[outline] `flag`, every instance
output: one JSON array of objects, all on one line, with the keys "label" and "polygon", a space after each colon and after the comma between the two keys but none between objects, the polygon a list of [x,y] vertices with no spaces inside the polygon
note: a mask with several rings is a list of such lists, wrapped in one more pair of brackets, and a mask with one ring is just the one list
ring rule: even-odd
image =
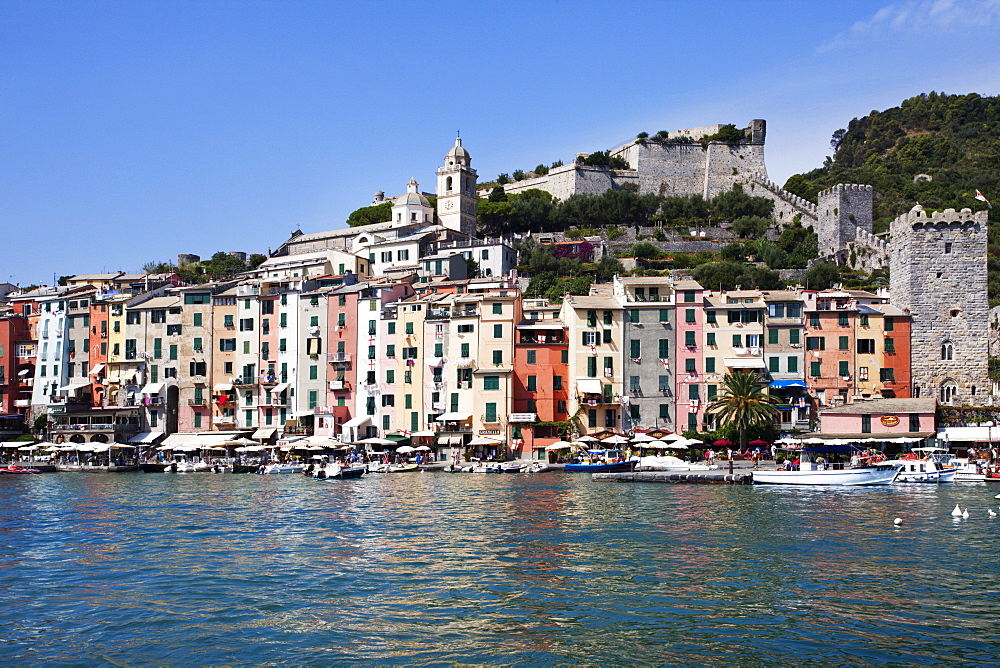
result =
[{"label": "flag", "polygon": [[975,199],[982,201],[986,203],[991,210],[992,206],[988,199],[977,189],[976,192]]}]

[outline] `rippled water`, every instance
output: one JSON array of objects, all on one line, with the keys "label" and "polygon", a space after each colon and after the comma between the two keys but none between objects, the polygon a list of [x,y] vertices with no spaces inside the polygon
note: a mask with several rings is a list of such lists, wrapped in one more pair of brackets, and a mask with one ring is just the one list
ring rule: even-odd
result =
[{"label": "rippled water", "polygon": [[[294,476],[130,474],[62,474],[0,478],[0,661],[23,664],[492,663],[769,663],[808,660],[839,663],[995,663],[1000,657],[999,519],[986,515],[1000,486],[960,485],[843,489],[594,483],[586,475],[409,474],[325,482]],[[949,514],[956,503],[969,507],[970,519],[955,521]]]}]

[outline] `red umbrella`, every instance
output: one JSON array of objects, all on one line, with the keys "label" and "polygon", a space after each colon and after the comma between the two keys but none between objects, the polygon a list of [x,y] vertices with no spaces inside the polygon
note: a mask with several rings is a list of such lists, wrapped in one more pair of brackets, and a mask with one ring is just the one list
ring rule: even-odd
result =
[{"label": "red umbrella", "polygon": [[732,442],[725,439],[721,439],[714,442],[713,445],[723,447],[728,447],[733,445],[733,443]]},{"label": "red umbrella", "polygon": [[749,442],[748,445],[758,446],[769,445],[769,442],[760,439],[756,439],[754,440]]}]

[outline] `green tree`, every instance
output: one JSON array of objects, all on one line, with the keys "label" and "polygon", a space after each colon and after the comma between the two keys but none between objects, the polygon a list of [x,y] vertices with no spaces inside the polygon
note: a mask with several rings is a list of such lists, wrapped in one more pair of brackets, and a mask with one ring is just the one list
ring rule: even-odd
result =
[{"label": "green tree", "polygon": [[735,425],[739,433],[740,451],[744,451],[747,446],[747,431],[749,427],[771,422],[777,414],[777,408],[771,403],[771,399],[762,389],[766,383],[760,375],[754,372],[730,371],[723,379],[717,399],[705,409],[714,414],[723,425]]},{"label": "green tree", "polygon": [[487,199],[491,202],[507,202],[509,198],[506,192],[502,186],[495,186],[491,191]]},{"label": "green tree", "polygon": [[807,269],[803,277],[806,287],[813,290],[822,290],[830,288],[840,281],[840,272],[836,264],[828,262],[817,262]]},{"label": "green tree", "polygon": [[550,168],[542,164],[540,164],[535,167],[534,172],[537,176],[540,176],[548,174]]},{"label": "green tree", "polygon": [[248,269],[255,269],[265,262],[268,259],[266,255],[256,253],[250,255],[248,259]]},{"label": "green tree", "polygon": [[512,173],[512,177],[515,182],[523,180],[525,177],[525,172],[522,170],[514,170]]},{"label": "green tree", "polygon": [[215,278],[234,275],[241,272],[245,271],[247,267],[245,262],[225,252],[220,251],[215,253],[209,261],[204,263],[206,273]]},{"label": "green tree", "polygon": [[480,268],[477,261],[471,258],[464,258],[467,266],[467,278],[474,278],[479,277]]},{"label": "green tree", "polygon": [[758,238],[763,236],[770,226],[771,221],[765,218],[757,216],[742,216],[732,221],[730,229],[731,229],[742,238]]},{"label": "green tree", "polygon": [[385,202],[385,203],[377,205],[363,207],[356,210],[350,214],[347,220],[347,224],[351,227],[359,226],[391,221],[391,216],[392,202]]}]

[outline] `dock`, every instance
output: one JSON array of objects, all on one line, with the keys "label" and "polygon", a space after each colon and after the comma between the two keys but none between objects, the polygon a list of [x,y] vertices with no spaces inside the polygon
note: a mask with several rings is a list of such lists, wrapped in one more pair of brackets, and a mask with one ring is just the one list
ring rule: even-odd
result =
[{"label": "dock", "polygon": [[592,478],[596,481],[627,483],[710,484],[752,484],[752,473],[699,472],[639,471],[637,472],[621,472],[593,473]]}]

